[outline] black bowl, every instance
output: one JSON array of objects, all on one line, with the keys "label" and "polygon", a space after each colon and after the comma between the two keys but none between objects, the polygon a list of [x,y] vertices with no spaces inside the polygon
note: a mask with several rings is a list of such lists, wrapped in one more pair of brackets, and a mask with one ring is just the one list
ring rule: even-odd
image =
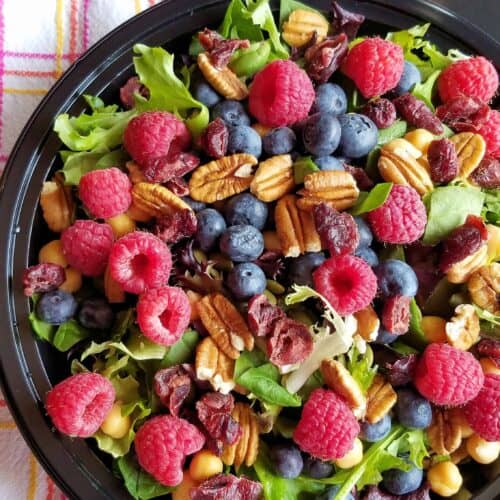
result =
[{"label": "black bowl", "polygon": [[[81,93],[97,94],[110,101],[117,100],[119,88],[132,73],[132,45],[138,41],[151,45],[164,45],[172,51],[185,49],[191,33],[207,25],[216,26],[222,18],[227,2],[220,0],[190,0],[186,2],[168,0],[125,23],[95,45],[71,67],[41,102],[24,129],[12,152],[0,185],[0,232],[2,236],[0,244],[0,316],[2,323],[0,358],[0,377],[3,390],[13,415],[28,444],[48,472],[70,497],[83,499],[130,498],[121,483],[111,472],[108,460],[85,441],[71,439],[54,432],[43,408],[44,396],[54,383],[68,375],[68,364],[65,357],[44,343],[35,341],[28,319],[29,302],[23,295],[21,281],[23,271],[27,265],[34,262],[37,251],[50,237],[37,207],[41,184],[58,165],[57,152],[61,145],[52,128],[55,116],[63,112],[78,114],[84,108]],[[395,28],[403,29],[415,24],[430,21],[433,25],[429,36],[443,49],[455,47],[467,52],[478,52],[500,64],[499,45],[495,40],[446,10],[426,0],[380,0],[364,2],[342,0],[345,7],[365,15],[369,21],[364,29],[369,33]],[[500,494],[500,480],[485,485],[488,481],[477,468],[475,472],[477,477],[478,499],[491,499]],[[328,0],[311,0],[312,4],[325,10],[330,6]]]}]

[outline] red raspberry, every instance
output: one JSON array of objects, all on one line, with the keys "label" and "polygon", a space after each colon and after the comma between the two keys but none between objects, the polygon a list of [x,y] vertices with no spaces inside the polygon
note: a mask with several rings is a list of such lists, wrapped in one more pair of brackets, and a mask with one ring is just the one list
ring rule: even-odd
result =
[{"label": "red raspberry", "polygon": [[345,255],[338,257],[332,257],[323,262],[313,273],[313,278],[315,289],[327,299],[340,315],[348,315],[363,309],[368,306],[375,296],[377,289],[377,279],[371,268],[363,259],[349,255]]},{"label": "red raspberry", "polygon": [[184,419],[169,415],[151,417],[138,431],[134,440],[134,444],[139,464],[157,480],[162,484],[169,486],[176,486],[182,481],[185,456],[199,451],[205,443],[205,437],[196,427]]},{"label": "red raspberry", "polygon": [[185,124],[172,114],[164,111],[151,111],[142,113],[131,120],[128,124],[125,130],[123,139],[125,148],[134,160],[141,165],[146,162],[157,158],[178,153],[185,150],[190,146],[191,138],[190,134]]},{"label": "red raspberry", "polygon": [[467,421],[474,431],[487,441],[500,441],[500,374],[489,373],[484,376],[484,385],[477,396],[465,406],[464,410]]},{"label": "red raspberry", "polygon": [[414,384],[418,390],[425,398],[438,405],[458,406],[466,403],[473,399],[479,392],[485,380],[481,366],[471,353],[459,350],[447,344],[433,343],[428,345],[419,360],[414,375]]},{"label": "red raspberry", "polygon": [[97,431],[112,407],[115,400],[115,389],[108,379],[97,373],[86,372],[71,376],[56,385],[48,392],[46,400],[45,407],[55,427],[62,433],[78,437],[89,437]]},{"label": "red raspberry", "polygon": [[390,193],[384,204],[374,210],[368,212],[367,217],[373,231],[377,239],[382,242],[397,244],[404,244],[411,243],[419,239],[423,235],[427,220],[426,209],[417,192],[412,187],[395,184],[392,188]]},{"label": "red raspberry", "polygon": [[94,218],[106,219],[124,213],[129,207],[132,201],[131,194],[131,183],[127,175],[117,168],[113,168],[91,171],[82,176],[79,185],[79,195],[82,202]]},{"label": "red raspberry", "polygon": [[143,293],[147,288],[156,288],[165,285],[168,281],[172,265],[172,259],[170,251],[166,244],[153,234],[139,231],[135,231],[122,237],[113,245],[109,259],[110,270],[112,278],[120,284],[125,291],[137,294]]},{"label": "red raspberry", "polygon": [[293,439],[302,450],[322,460],[334,460],[342,457],[352,448],[354,440],[360,431],[359,425],[347,403],[333,391],[320,388],[313,391],[304,406],[300,420],[293,433]]},{"label": "red raspberry", "polygon": [[465,96],[475,98],[484,103],[489,102],[496,92],[499,84],[499,80],[497,72],[492,63],[482,56],[478,56],[454,62],[441,73],[438,80],[438,88],[440,97],[443,102],[461,96]]},{"label": "red raspberry", "polygon": [[61,236],[62,249],[68,263],[80,271],[85,275],[95,277],[103,274],[106,266],[111,249],[113,245],[114,237],[112,229],[108,224],[100,223],[90,220],[77,220],[75,223],[64,231]]},{"label": "red raspberry", "polygon": [[188,326],[191,313],[191,308],[189,300],[185,292],[181,289],[176,287],[165,286],[160,288],[148,290],[140,296],[137,305],[137,320],[142,333],[151,340],[156,343],[169,346],[176,342]]},{"label": "red raspberry", "polygon": [[354,46],[349,52],[342,65],[342,72],[352,79],[361,93],[365,98],[369,98],[383,94],[392,89],[397,85],[403,73],[404,63],[403,49],[400,46],[392,42],[377,37],[375,38],[369,38]]},{"label": "red raspberry", "polygon": [[471,127],[471,131],[481,134],[486,142],[486,154],[495,158],[500,158],[500,111],[496,110],[490,110],[485,119],[484,117],[474,121]]},{"label": "red raspberry", "polygon": [[315,97],[313,85],[306,72],[298,67],[295,63],[289,60],[276,60],[269,64],[255,76],[250,89],[249,100],[249,112],[263,125],[277,127],[290,125],[307,117]]}]

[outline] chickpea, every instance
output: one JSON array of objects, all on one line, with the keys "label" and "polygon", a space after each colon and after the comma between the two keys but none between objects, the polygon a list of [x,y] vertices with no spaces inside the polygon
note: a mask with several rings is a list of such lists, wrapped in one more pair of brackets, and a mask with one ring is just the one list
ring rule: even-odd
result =
[{"label": "chickpea", "polygon": [[60,289],[69,293],[73,293],[78,291],[82,285],[82,274],[78,269],[71,267],[67,267],[65,271],[66,278],[62,285],[60,285]]},{"label": "chickpea", "polygon": [[181,483],[176,487],[174,491],[172,491],[172,500],[191,500],[190,493],[190,489],[198,485],[198,483],[192,479],[188,471],[184,471],[183,475],[183,479]]},{"label": "chickpea", "polygon": [[448,497],[457,493],[462,486],[463,480],[458,467],[450,461],[444,461],[446,462],[441,462],[434,465],[427,471],[427,477],[432,491],[444,497]]},{"label": "chickpea", "polygon": [[113,217],[105,221],[111,226],[115,237],[117,239],[135,230],[136,226],[135,221],[128,215],[125,213]]},{"label": "chickpea", "polygon": [[473,459],[475,461],[481,464],[489,464],[494,462],[499,457],[500,451],[500,441],[490,442],[485,440],[478,435],[474,434],[468,438],[466,444],[468,453]]},{"label": "chickpea", "polygon": [[263,232],[264,242],[265,249],[269,251],[275,251],[281,253],[281,245],[278,237],[276,232],[274,231],[269,231],[269,230]]},{"label": "chickpea", "polygon": [[346,469],[353,467],[361,462],[363,458],[363,447],[362,443],[360,439],[356,438],[354,441],[352,449],[349,451],[341,458],[336,460],[335,463],[339,468]]},{"label": "chickpea", "polygon": [[100,428],[104,433],[111,437],[116,439],[120,439],[124,437],[129,431],[131,425],[131,421],[129,416],[123,416],[121,412],[122,408],[122,402],[116,401],[110,411],[107,415],[105,419]]},{"label": "chickpea", "polygon": [[441,343],[446,342],[447,339],[445,327],[446,327],[446,322],[443,318],[436,316],[424,316],[421,322],[421,326],[424,333],[426,339],[430,342],[436,342]]},{"label": "chickpea", "polygon": [[64,268],[68,267],[68,263],[63,253],[62,249],[62,245],[60,240],[53,240],[45,245],[40,249],[38,259],[40,263],[51,263],[60,265]]},{"label": "chickpea", "polygon": [[500,375],[500,369],[491,358],[487,357],[484,357],[479,360],[480,363],[484,373],[487,374],[492,373],[490,374],[495,374]]},{"label": "chickpea", "polygon": [[425,129],[419,128],[407,133],[404,138],[424,154],[426,154],[430,144],[434,140],[434,136],[430,132]]},{"label": "chickpea", "polygon": [[223,464],[220,458],[208,450],[201,450],[194,455],[190,464],[189,471],[191,478],[195,481],[201,482],[223,471]]}]

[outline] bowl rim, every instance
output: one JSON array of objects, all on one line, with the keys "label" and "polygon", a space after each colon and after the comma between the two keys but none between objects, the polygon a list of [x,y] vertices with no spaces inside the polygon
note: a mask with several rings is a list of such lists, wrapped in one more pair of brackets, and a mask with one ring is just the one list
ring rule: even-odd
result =
[{"label": "bowl rim", "polygon": [[[53,86],[39,104],[27,122],[13,148],[0,181],[0,231],[4,236],[0,244],[0,316],[4,321],[4,338],[0,352],[0,385],[12,415],[25,440],[47,472],[64,492],[73,498],[113,499],[130,498],[120,481],[114,477],[83,440],[72,440],[54,433],[48,425],[33,371],[34,367],[23,349],[21,334],[26,328],[28,300],[23,297],[14,269],[20,265],[26,266],[34,213],[39,192],[39,185],[34,189],[32,177],[43,158],[43,151],[47,144],[59,144],[51,130],[55,114],[72,106],[85,88],[95,82],[95,75],[102,75],[107,68],[127,55],[130,60],[132,44],[153,34],[160,34],[166,25],[184,22],[197,13],[211,9],[221,9],[227,2],[223,0],[194,0],[184,3],[174,0],[165,0],[120,25],[88,49],[64,74]],[[491,59],[500,67],[500,43],[467,20],[455,14],[448,9],[429,0],[343,0],[343,6],[362,13],[368,10],[372,13],[371,19],[379,17],[379,22],[391,24],[390,20],[383,18],[391,11],[421,21],[429,22],[441,32]],[[474,498],[487,500],[500,493],[500,477],[488,485]],[[67,467],[78,474],[65,474]],[[323,3],[317,0],[311,0],[312,5]],[[15,252],[20,246],[22,253]],[[44,169],[46,175],[50,165]]]}]

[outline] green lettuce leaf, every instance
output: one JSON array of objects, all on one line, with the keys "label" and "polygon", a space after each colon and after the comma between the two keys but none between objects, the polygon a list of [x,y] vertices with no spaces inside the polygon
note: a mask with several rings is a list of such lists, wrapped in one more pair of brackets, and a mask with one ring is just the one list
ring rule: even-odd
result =
[{"label": "green lettuce leaf", "polygon": [[355,205],[350,211],[351,214],[357,216],[371,211],[381,206],[387,199],[391,191],[393,183],[388,182],[384,183],[379,183],[375,185],[372,189],[366,196],[358,198],[358,199]]},{"label": "green lettuce leaf", "polygon": [[436,110],[432,101],[435,92],[435,88],[436,84],[438,78],[441,73],[441,70],[437,70],[428,77],[425,82],[416,84],[412,91],[412,93],[416,98],[422,100],[432,111]]},{"label": "green lettuce leaf", "polygon": [[400,138],[404,136],[407,132],[408,126],[407,122],[403,120],[396,120],[392,125],[386,128],[378,130],[378,136],[377,145],[381,146],[391,141],[396,138]]},{"label": "green lettuce leaf", "polygon": [[358,384],[364,393],[365,393],[370,386],[376,374],[378,369],[377,365],[373,365],[373,352],[369,344],[365,353],[361,354],[355,345],[354,345],[347,354],[347,368],[354,379]]},{"label": "green lettuce leaf", "polygon": [[133,307],[125,310],[120,311],[116,314],[114,322],[112,327],[110,336],[113,341],[120,341],[133,325],[135,320],[135,313]]},{"label": "green lettuce leaf", "polygon": [[392,443],[388,448],[389,452],[395,455],[399,455],[408,454],[409,460],[419,468],[423,468],[423,464],[424,458],[428,456],[429,454],[427,450],[425,439],[425,432],[421,429],[406,429],[403,435]]},{"label": "green lettuce leaf", "polygon": [[301,157],[297,158],[293,164],[294,180],[295,184],[302,184],[306,175],[316,172],[320,170],[318,166],[314,162],[310,156],[306,157]]},{"label": "green lettuce leaf", "polygon": [[32,308],[28,318],[30,322],[32,329],[39,339],[50,342],[52,342],[56,328],[55,326],[47,323],[39,319],[36,314],[36,305],[40,297],[38,294],[34,294],[31,298],[32,302]]},{"label": "green lettuce leaf", "polygon": [[427,342],[424,332],[422,328],[422,313],[414,297],[410,302],[410,323],[409,327],[410,337],[412,341],[411,343],[421,347],[425,346]]},{"label": "green lettuce leaf", "polygon": [[137,55],[133,58],[135,70],[142,84],[148,88],[149,92],[148,98],[135,93],[137,111],[158,110],[166,110],[184,120],[191,133],[196,137],[205,129],[209,121],[209,112],[206,106],[193,98],[187,87],[176,75],[174,71],[174,55],[159,47],[151,47],[141,44],[135,44],[134,51]]},{"label": "green lettuce leaf", "polygon": [[486,222],[491,224],[500,225],[500,189],[484,189],[483,192],[485,196],[484,201],[483,207],[481,212],[481,216],[485,219]]},{"label": "green lettuce leaf", "polygon": [[194,352],[200,336],[196,330],[191,329],[186,331],[176,343],[169,347],[167,352],[161,362],[161,367],[165,368],[180,364],[189,362],[194,356]]},{"label": "green lettuce leaf", "polygon": [[67,322],[59,325],[52,340],[52,344],[61,352],[65,352],[79,342],[89,337],[90,335],[90,331],[82,326],[76,320],[72,319]]}]

